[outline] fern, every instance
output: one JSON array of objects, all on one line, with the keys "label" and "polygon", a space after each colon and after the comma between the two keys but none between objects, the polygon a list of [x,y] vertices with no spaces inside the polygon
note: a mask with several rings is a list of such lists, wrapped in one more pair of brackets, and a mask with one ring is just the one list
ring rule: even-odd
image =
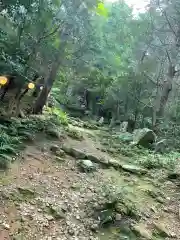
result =
[{"label": "fern", "polygon": [[3,153],[16,154],[17,150],[15,147],[15,145],[11,145],[3,144],[0,146],[0,152]]},{"label": "fern", "polygon": [[11,163],[12,158],[6,154],[4,154],[0,153],[0,169],[7,169],[9,165],[10,161]]}]

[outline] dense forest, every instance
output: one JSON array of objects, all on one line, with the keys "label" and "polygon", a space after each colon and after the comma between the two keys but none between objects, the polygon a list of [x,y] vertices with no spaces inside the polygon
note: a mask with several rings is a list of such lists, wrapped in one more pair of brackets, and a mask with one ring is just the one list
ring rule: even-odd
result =
[{"label": "dense forest", "polygon": [[179,53],[179,23],[180,19],[179,12],[179,1],[150,1],[143,13],[134,13],[132,8],[127,5],[125,1],[110,2],[90,1],[23,1],[1,1],[0,30],[0,49],[1,53],[0,62],[1,75],[13,75],[23,84],[37,78],[43,88],[36,84],[36,91],[38,95],[32,106],[34,113],[41,113],[49,94],[60,104],[72,108],[84,108],[91,117],[98,116],[104,116],[106,120],[112,124],[118,121],[133,120],[135,127],[148,127],[167,136],[172,135],[177,136],[179,132]]},{"label": "dense forest", "polygon": [[180,0],[149,0],[141,10],[136,10],[126,0],[0,0],[0,217],[0,240],[144,240],[167,240],[180,239],[180,208],[179,204],[180,156],[180,9]]}]

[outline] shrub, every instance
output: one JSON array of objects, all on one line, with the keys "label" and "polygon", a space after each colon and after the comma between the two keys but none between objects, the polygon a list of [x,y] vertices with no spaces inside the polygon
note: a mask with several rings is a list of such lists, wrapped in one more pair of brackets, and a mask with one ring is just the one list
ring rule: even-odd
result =
[{"label": "shrub", "polygon": [[66,113],[67,112],[65,112],[60,109],[53,107],[55,108],[51,108],[47,107],[45,109],[45,114],[47,114],[53,116],[58,120],[60,124],[64,125],[68,125],[68,117]]}]

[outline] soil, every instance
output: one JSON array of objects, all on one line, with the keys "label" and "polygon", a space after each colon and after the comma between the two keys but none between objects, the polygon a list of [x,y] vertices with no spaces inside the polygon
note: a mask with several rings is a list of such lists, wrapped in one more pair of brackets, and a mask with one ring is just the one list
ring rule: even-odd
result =
[{"label": "soil", "polygon": [[[40,139],[27,147],[15,162],[10,166],[9,170],[0,174],[0,240],[49,240],[53,239],[60,240],[85,240],[128,239],[135,239],[128,233],[121,235],[119,230],[121,223],[105,228],[99,228],[99,219],[94,218],[94,211],[103,205],[106,197],[103,191],[103,187],[114,186],[115,191],[122,188],[126,191],[125,198],[131,202],[138,212],[138,218],[131,217],[130,226],[136,226],[141,230],[136,231],[137,239],[180,239],[180,227],[179,204],[180,196],[178,183],[167,180],[167,176],[165,171],[152,171],[144,176],[140,176],[117,170],[113,168],[105,168],[101,166],[94,172],[84,172],[80,171],[76,159],[66,155],[61,162],[57,161],[55,156],[50,150],[51,144],[56,144],[61,148],[62,142]],[[110,158],[113,156],[101,151],[100,139],[96,135],[96,131],[91,130],[93,137],[91,139],[89,130],[87,132],[82,129],[84,138],[81,142],[67,137],[62,144],[68,145],[95,155]],[[119,155],[119,161],[126,161],[125,157]]]}]

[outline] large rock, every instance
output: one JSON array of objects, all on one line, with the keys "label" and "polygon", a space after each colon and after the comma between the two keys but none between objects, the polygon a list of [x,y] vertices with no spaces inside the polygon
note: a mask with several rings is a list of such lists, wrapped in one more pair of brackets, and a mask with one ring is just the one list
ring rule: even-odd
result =
[{"label": "large rock", "polygon": [[155,142],[156,138],[156,137],[155,133],[151,130],[147,128],[142,128],[144,129],[138,129],[134,131],[133,136],[133,145],[140,145],[144,147],[149,147]]},{"label": "large rock", "polygon": [[57,156],[61,157],[65,157],[65,153],[62,149],[61,150],[59,146],[54,144],[55,145],[51,145],[50,148],[51,152]]},{"label": "large rock", "polygon": [[109,159],[109,163],[108,161],[109,166],[111,166],[115,168],[122,168],[122,166],[120,162],[118,160],[114,159]]},{"label": "large rock", "polygon": [[164,139],[160,141],[156,143],[155,144],[155,148],[154,146],[155,153],[164,153],[167,145],[167,143],[166,139]]},{"label": "large rock", "polygon": [[63,151],[69,155],[78,159],[85,159],[86,157],[86,153],[78,149],[72,147],[62,146]]},{"label": "large rock", "polygon": [[83,170],[85,172],[91,172],[96,170],[96,166],[92,161],[88,160],[84,159],[86,160],[80,160],[78,164],[82,171]]},{"label": "large rock", "polygon": [[128,172],[135,174],[141,175],[142,174],[146,174],[147,172],[147,170],[142,168],[138,166],[127,164],[125,164],[121,166],[122,169]]},{"label": "large rock", "polygon": [[87,154],[86,157],[88,159],[94,162],[101,164],[108,165],[109,164],[109,160],[107,158],[98,156],[96,155],[91,154]]}]

